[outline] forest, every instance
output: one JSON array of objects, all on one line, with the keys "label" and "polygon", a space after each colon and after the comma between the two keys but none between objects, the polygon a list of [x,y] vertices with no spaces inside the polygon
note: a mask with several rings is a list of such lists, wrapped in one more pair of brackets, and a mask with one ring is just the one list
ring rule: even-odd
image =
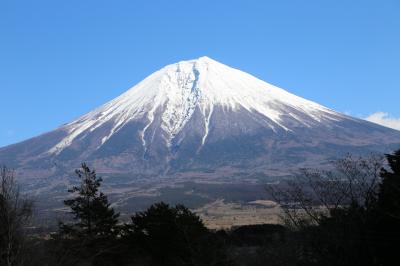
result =
[{"label": "forest", "polygon": [[129,221],[123,221],[101,189],[102,179],[85,163],[76,171],[77,185],[69,188],[70,196],[63,202],[69,211],[69,219],[60,222],[56,231],[38,234],[31,230],[34,202],[20,191],[14,172],[3,166],[0,173],[0,265],[14,266],[23,265],[172,265],[323,265],[399,265],[398,243],[400,236],[400,150],[384,156],[348,157],[336,161],[331,170],[300,169],[294,179],[286,180],[284,186],[269,185],[265,187],[266,193],[282,207],[281,224],[268,224],[241,226],[225,230],[211,230],[206,227],[198,215],[183,205],[174,206],[163,202],[153,204],[146,210],[131,214]]}]

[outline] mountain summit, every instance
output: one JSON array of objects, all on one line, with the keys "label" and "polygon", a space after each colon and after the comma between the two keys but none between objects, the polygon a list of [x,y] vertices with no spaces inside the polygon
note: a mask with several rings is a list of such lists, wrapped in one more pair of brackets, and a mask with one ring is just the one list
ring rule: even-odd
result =
[{"label": "mountain summit", "polygon": [[62,178],[84,161],[94,166],[100,172],[111,178],[117,175],[123,184],[131,183],[138,177],[178,176],[183,179],[210,178],[222,178],[228,176],[276,175],[287,174],[291,169],[321,164],[346,153],[363,153],[373,151],[386,152],[400,146],[400,132],[339,113],[311,101],[299,97],[239,70],[227,66],[207,57],[202,57],[195,60],[183,61],[165,67],[155,72],[120,96],[78,119],[55,130],[32,139],[0,149],[0,162],[20,170],[20,175],[39,182],[39,187],[54,186],[65,184]]},{"label": "mountain summit", "polygon": [[145,125],[140,131],[140,137],[144,151],[151,145],[155,130],[159,130],[167,147],[171,147],[179,143],[179,133],[185,129],[191,119],[202,119],[197,132],[201,137],[201,145],[205,145],[210,129],[210,122],[213,116],[214,110],[223,114],[246,112],[260,127],[266,127],[276,132],[281,129],[285,131],[290,131],[299,125],[310,127],[317,124],[343,120],[344,116],[317,104],[303,99],[262,81],[241,71],[229,67],[207,57],[202,57],[196,60],[184,61],[167,66],[151,75],[119,97],[64,127],[69,134],[48,151],[52,154],[58,154],[70,146],[75,139],[109,123],[109,129],[105,136],[98,142],[97,149],[101,148],[106,142],[132,121],[142,121]]}]

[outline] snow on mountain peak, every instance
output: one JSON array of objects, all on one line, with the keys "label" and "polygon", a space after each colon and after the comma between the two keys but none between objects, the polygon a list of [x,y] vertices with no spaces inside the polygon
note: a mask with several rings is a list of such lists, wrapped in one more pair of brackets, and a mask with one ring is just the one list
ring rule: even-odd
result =
[{"label": "snow on mountain peak", "polygon": [[227,66],[208,57],[204,56],[194,60],[182,61],[165,67],[152,74],[120,96],[76,120],[64,126],[68,134],[63,140],[49,150],[49,153],[58,153],[71,144],[74,139],[93,131],[106,123],[112,123],[112,128],[102,140],[100,146],[106,142],[114,134],[130,121],[145,119],[147,123],[140,132],[143,145],[146,150],[146,137],[147,131],[157,116],[161,117],[161,128],[164,132],[166,144],[170,145],[172,140],[185,126],[192,116],[196,109],[200,110],[204,120],[204,135],[202,139],[202,145],[206,141],[208,134],[210,121],[216,106],[221,107],[225,110],[234,112],[242,109],[260,114],[272,121],[268,126],[273,129],[279,127],[289,131],[290,127],[285,122],[283,117],[288,115],[306,125],[302,118],[292,114],[288,110],[298,110],[317,122],[341,119],[341,115],[313,102],[301,98],[241,71]]}]

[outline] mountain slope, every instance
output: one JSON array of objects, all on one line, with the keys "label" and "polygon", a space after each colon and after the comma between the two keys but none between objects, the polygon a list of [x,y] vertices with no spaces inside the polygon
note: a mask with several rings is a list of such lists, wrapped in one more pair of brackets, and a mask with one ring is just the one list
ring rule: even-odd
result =
[{"label": "mountain slope", "polygon": [[301,98],[241,71],[229,67],[206,57],[194,60],[184,61],[164,67],[151,75],[122,95],[72,122],[53,131],[29,140],[0,149],[0,162],[16,168],[23,180],[35,189],[55,190],[68,184],[65,178],[83,161],[95,166],[98,171],[109,178],[110,183],[132,184],[139,177],[146,179],[164,176],[193,180],[200,178],[223,178],[238,175],[243,178],[256,174],[277,175],[286,174],[299,167],[319,165],[346,153],[386,152],[398,147],[400,143],[400,132],[342,114],[313,102]]},{"label": "mountain slope", "polygon": [[[260,113],[263,117],[264,125],[275,131],[279,128],[289,131],[289,127],[292,121],[308,126],[317,123],[335,121],[340,120],[343,116],[315,103],[303,99],[255,78],[243,72],[228,67],[206,57],[197,59],[168,66],[153,74],[121,96],[79,119],[67,125],[63,128],[68,131],[68,135],[56,145],[50,149],[50,153],[58,154],[72,143],[75,138],[88,130],[93,131],[107,123],[111,123],[111,129],[101,140],[99,148],[125,125],[131,121],[138,121],[143,119],[148,122],[141,131],[141,138],[144,149],[146,149],[146,136],[151,133],[147,131],[155,119],[156,112],[160,112],[160,124],[167,146],[171,144],[176,135],[183,129],[198,108],[203,118],[203,129],[202,145],[206,140],[214,106],[235,112],[241,109],[251,113]],[[297,115],[300,111],[301,117]],[[289,117],[283,119],[284,115]]]}]

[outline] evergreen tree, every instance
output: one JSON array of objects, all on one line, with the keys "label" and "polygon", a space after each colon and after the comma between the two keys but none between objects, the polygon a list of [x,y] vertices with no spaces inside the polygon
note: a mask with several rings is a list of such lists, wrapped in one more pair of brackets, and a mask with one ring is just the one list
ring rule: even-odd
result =
[{"label": "evergreen tree", "polygon": [[81,182],[79,186],[73,186],[72,189],[67,190],[77,196],[71,199],[65,200],[64,204],[70,208],[76,222],[71,224],[60,223],[61,233],[68,235],[71,237],[83,238],[106,237],[114,234],[118,221],[119,213],[115,213],[114,209],[111,208],[106,195],[99,191],[102,180],[100,177],[97,177],[95,171],[90,169],[84,162],[79,170],[78,168],[75,172]]},{"label": "evergreen tree", "polygon": [[131,217],[131,223],[126,225],[123,235],[123,239],[128,243],[129,250],[140,249],[151,258],[156,265],[228,265],[222,245],[217,237],[209,232],[199,217],[183,205],[171,206],[165,203],[161,202],[153,205],[145,211],[137,213]]},{"label": "evergreen tree", "polygon": [[381,174],[382,180],[380,187],[378,205],[379,210],[383,212],[382,214],[400,222],[400,149],[392,154],[387,154],[386,157],[391,171],[383,169]]},{"label": "evergreen tree", "polygon": [[399,261],[398,246],[400,235],[400,149],[392,154],[387,154],[386,156],[390,169],[391,170],[382,169],[381,175],[382,179],[379,190],[376,215],[372,219],[376,221],[372,233],[377,252],[381,265],[398,265]]}]

